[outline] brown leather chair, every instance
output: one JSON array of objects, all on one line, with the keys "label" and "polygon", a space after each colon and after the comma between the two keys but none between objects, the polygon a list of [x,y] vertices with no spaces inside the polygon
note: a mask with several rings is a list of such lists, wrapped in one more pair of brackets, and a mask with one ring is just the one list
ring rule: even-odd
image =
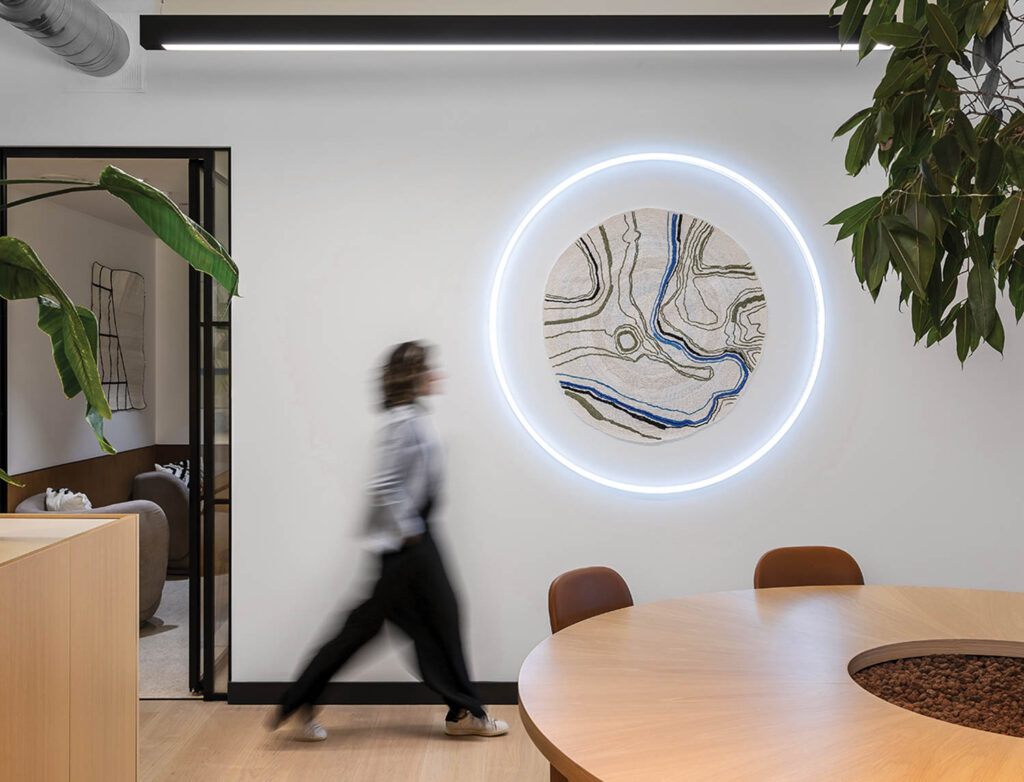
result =
[{"label": "brown leather chair", "polygon": [[580,621],[606,612],[634,605],[627,583],[617,572],[607,567],[588,567],[567,572],[554,579],[549,588],[548,602],[551,629],[554,634]]},{"label": "brown leather chair", "polygon": [[801,546],[778,548],[766,552],[757,563],[754,573],[754,587],[758,589],[777,587],[844,585],[863,585],[864,581],[861,569],[853,557],[841,549],[825,546]]},{"label": "brown leather chair", "polygon": [[[613,569],[599,566],[577,569],[561,574],[552,581],[548,595],[549,619],[552,633],[556,633],[582,620],[621,608],[632,606],[633,602],[629,588],[624,579]],[[566,778],[552,765],[550,771],[550,782],[567,782]]]}]

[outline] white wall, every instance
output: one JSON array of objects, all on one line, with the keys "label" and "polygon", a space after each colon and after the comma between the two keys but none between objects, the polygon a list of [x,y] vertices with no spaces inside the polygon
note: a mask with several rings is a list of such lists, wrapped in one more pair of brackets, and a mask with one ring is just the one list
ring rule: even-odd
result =
[{"label": "white wall", "polygon": [[[1024,521],[1018,488],[1023,332],[1009,326],[1005,359],[985,350],[961,371],[950,344],[928,350],[913,346],[907,315],[898,313],[892,290],[876,304],[858,288],[845,246],[835,247],[828,217],[879,188],[877,173],[852,180],[842,174],[843,143],[829,141],[837,124],[868,102],[884,62],[834,54],[725,55],[257,56],[150,54],[146,94],[57,96],[56,66],[11,30],[0,29],[0,66],[32,74],[19,86],[7,81],[0,136],[8,144],[228,145],[233,149],[233,247],[243,273],[234,331],[233,679],[278,681],[292,675],[315,639],[359,592],[367,563],[356,542],[373,420],[372,374],[384,346],[413,336],[440,343],[451,379],[437,413],[448,444],[450,483],[443,521],[453,572],[463,595],[473,673],[482,680],[513,680],[525,655],[547,632],[545,593],[551,577],[576,565],[609,564],[623,572],[639,602],[710,590],[748,588],[756,557],[772,546],[803,543],[842,545],[859,559],[870,582],[1020,589]],[[805,231],[823,278],[829,325],[821,377],[804,414],[772,454],[727,483],[677,498],[643,498],[600,488],[562,469],[528,440],[501,399],[489,366],[484,335],[487,293],[499,251],[530,203],[569,172],[619,152],[670,148],[720,160],[768,187]],[[366,655],[349,676],[381,680],[406,676],[398,657]]]},{"label": "white wall", "polygon": [[[120,451],[141,447],[155,443],[155,379],[154,238],[63,206],[58,201],[46,200],[18,207],[10,211],[9,234],[27,241],[74,302],[86,308],[90,306],[92,264],[95,260],[106,266],[139,272],[146,280],[145,340],[146,366],[144,392],[147,404],[146,409],[117,412],[104,426],[107,439]],[[12,474],[103,455],[93,433],[84,418],[85,402],[80,396],[71,401],[65,399],[52,357],[49,338],[37,328],[38,305],[34,299],[9,303],[9,448],[8,471]],[[17,164],[12,164],[13,174],[19,171]]]},{"label": "white wall", "polygon": [[189,440],[189,351],[188,328],[188,264],[161,242],[155,241],[155,281],[157,294],[154,300],[156,339],[154,367],[156,381],[155,442],[162,444],[187,444]]}]

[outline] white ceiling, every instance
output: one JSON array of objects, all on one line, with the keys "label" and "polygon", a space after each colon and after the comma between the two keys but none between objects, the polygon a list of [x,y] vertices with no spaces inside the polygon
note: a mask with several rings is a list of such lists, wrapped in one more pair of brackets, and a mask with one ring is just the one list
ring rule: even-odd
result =
[{"label": "white ceiling", "polygon": [[830,3],[825,0],[636,0],[626,3],[621,0],[157,0],[159,11],[166,14],[406,14],[414,15],[451,14],[501,15],[507,14],[827,14]]},{"label": "white ceiling", "polygon": [[[8,178],[53,177],[96,181],[102,169],[109,163],[165,192],[185,211],[188,207],[188,164],[186,160],[150,159],[127,159],[45,158],[21,159],[16,158],[8,160]],[[127,205],[119,199],[104,192],[83,192],[58,196],[58,202],[63,206],[136,231],[148,233],[148,229]],[[9,200],[66,187],[62,185],[21,185],[10,188]]]}]

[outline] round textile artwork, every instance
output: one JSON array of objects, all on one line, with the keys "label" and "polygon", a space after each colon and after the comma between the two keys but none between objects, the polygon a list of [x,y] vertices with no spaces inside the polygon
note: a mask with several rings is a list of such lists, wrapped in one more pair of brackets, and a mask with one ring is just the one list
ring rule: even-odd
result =
[{"label": "round textile artwork", "polygon": [[767,312],[764,292],[746,253],[729,235],[698,217],[646,207],[611,217],[584,234],[558,258],[547,280],[543,314],[546,349],[555,376],[572,408],[584,421],[606,433],[633,442],[652,443],[682,438],[724,417],[740,397],[756,367],[766,334]]}]

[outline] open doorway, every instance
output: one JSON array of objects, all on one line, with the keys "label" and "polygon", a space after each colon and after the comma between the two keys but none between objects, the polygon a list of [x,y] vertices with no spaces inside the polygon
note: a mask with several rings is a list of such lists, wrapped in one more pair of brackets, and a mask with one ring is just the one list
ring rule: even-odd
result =
[{"label": "open doorway", "polygon": [[[140,516],[140,698],[225,697],[230,676],[230,298],[216,282],[200,274],[157,239],[126,205],[105,193],[85,192],[32,202],[0,214],[0,233],[28,241],[72,299],[96,314],[100,334],[98,360],[104,390],[115,412],[105,431],[119,453],[102,455],[78,405],[64,400],[50,357],[48,337],[37,330],[35,301],[4,302],[0,317],[2,328],[0,457],[25,488],[4,487],[3,506],[7,512],[47,512],[45,490],[65,488],[87,495],[94,510],[128,502]],[[0,179],[31,179],[43,177],[96,181],[104,165],[114,165],[166,192],[185,212],[230,248],[230,158],[228,150],[202,149],[0,148]],[[28,184],[8,187],[7,203],[45,191],[48,187]]]}]

